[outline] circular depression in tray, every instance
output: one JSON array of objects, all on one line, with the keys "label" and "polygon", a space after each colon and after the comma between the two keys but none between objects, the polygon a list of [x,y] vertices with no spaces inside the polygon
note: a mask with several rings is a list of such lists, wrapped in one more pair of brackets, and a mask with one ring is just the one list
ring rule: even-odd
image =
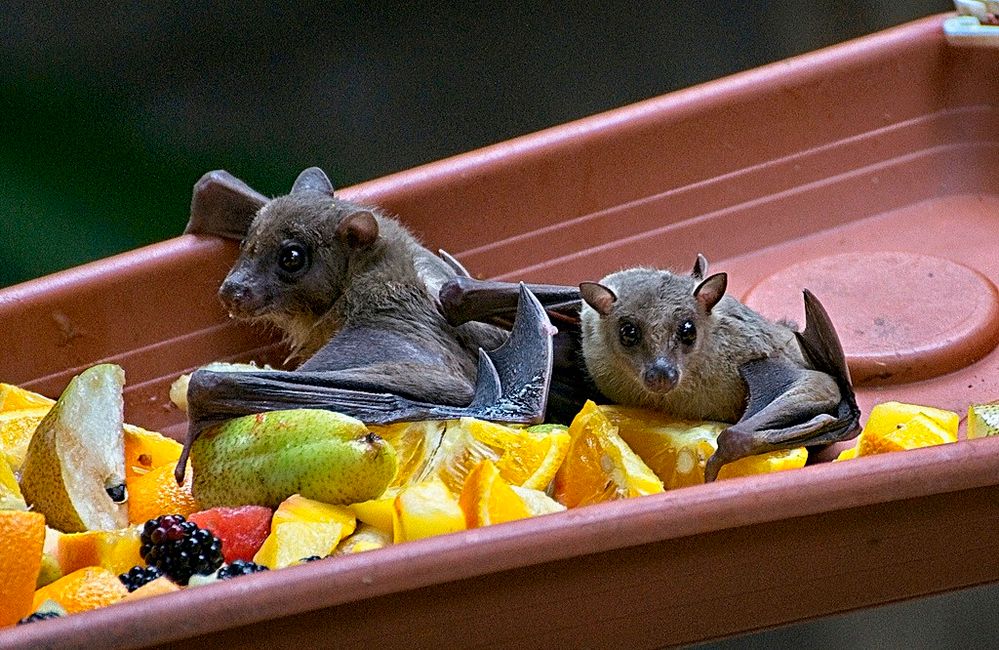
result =
[{"label": "circular depression in tray", "polygon": [[987,355],[999,342],[999,293],[990,279],[972,268],[942,258],[907,252],[880,252],[872,253],[846,253],[808,260],[785,268],[763,279],[746,294],[745,303],[771,319],[790,318],[804,327],[803,289],[809,289],[822,303],[830,315],[842,343],[855,385],[886,385],[927,379],[963,368]]}]

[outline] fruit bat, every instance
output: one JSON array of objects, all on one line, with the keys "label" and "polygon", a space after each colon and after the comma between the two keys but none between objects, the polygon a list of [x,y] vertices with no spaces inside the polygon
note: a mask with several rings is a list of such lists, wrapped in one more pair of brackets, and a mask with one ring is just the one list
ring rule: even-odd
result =
[{"label": "fruit bat", "polygon": [[207,173],[195,186],[190,220],[185,232],[241,239],[240,256],[219,289],[219,297],[234,317],[264,322],[280,329],[295,356],[306,359],[297,369],[233,372],[199,369],[192,374],[187,390],[189,432],[177,473],[180,482],[191,444],[206,426],[241,415],[292,408],[319,408],[337,411],[369,423],[469,416],[506,422],[540,422],[544,418],[553,363],[552,327],[538,299],[525,287],[519,286],[510,330],[483,323],[449,324],[442,314],[437,296],[442,284],[465,271],[453,257],[432,255],[397,220],[372,207],[358,205],[337,197],[326,175],[316,167],[302,171],[288,195],[269,200],[224,170]]},{"label": "fruit bat", "polygon": [[[555,367],[551,403],[572,414],[586,397],[657,409],[685,419],[711,419],[734,423],[719,435],[717,450],[707,462],[706,481],[714,480],[723,465],[743,457],[780,449],[824,445],[856,436],[860,416],[843,351],[831,321],[817,297],[805,290],[806,327],[803,332],[794,331],[788,323],[769,321],[725,293],[726,274],[707,275],[707,260],[699,254],[689,276],[653,269],[630,269],[610,275],[599,283],[585,282],[576,287],[528,285],[562,329],[555,341]],[[517,285],[458,277],[444,283],[440,292],[442,307],[453,324],[475,319],[501,324],[515,306]]]}]

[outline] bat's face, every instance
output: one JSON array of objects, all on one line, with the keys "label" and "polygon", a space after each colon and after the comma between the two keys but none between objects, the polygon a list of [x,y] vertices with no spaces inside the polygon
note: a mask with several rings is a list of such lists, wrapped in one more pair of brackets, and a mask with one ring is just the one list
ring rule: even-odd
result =
[{"label": "bat's face", "polygon": [[585,297],[581,314],[583,330],[583,350],[589,370],[600,388],[611,397],[622,392],[636,396],[644,393],[665,394],[674,389],[683,379],[688,359],[701,347],[701,326],[705,318],[692,294],[695,284],[692,278],[649,269],[633,269],[608,276],[599,284],[607,293],[601,295],[598,289],[590,290],[596,294],[592,302]]},{"label": "bat's face", "polygon": [[346,252],[343,245],[333,234],[340,215],[336,202],[318,193],[308,193],[277,198],[265,205],[256,216],[246,238],[242,243],[239,257],[221,286],[218,295],[232,317],[267,320],[285,331],[309,326],[329,310],[342,291],[346,274]]}]

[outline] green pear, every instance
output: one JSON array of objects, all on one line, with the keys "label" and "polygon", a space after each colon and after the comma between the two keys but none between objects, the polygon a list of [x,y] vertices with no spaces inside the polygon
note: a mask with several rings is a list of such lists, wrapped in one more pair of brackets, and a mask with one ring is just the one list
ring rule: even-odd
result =
[{"label": "green pear", "polygon": [[396,453],[390,444],[371,432],[359,420],[334,412],[316,409],[294,409],[246,416],[230,420],[206,429],[193,443],[191,450],[193,477],[192,494],[202,507],[253,505],[275,507],[294,493],[330,504],[346,504],[377,498],[393,480],[397,467]]},{"label": "green pear", "polygon": [[30,441],[22,468],[20,488],[28,504],[46,516],[47,525],[64,532],[81,532],[89,530],[110,530],[128,526],[128,513],[125,498],[125,468],[123,434],[123,370],[115,364],[101,364],[90,368],[72,379],[61,396],[38,426]]}]

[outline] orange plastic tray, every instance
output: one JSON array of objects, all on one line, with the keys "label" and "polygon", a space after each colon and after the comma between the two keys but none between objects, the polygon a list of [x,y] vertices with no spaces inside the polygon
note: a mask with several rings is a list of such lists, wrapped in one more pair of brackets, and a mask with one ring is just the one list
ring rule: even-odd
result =
[{"label": "orange plastic tray", "polygon": [[[489,277],[574,284],[637,263],[687,269],[698,251],[730,275],[730,290],[766,312],[800,318],[800,283],[809,282],[839,324],[863,408],[896,398],[965,412],[969,403],[999,398],[995,284],[999,279],[999,188],[994,181],[999,164],[999,59],[993,50],[948,46],[938,15],[868,37],[568,124],[346,189],[344,195],[393,210],[429,244],[451,250],[472,272]],[[176,644],[182,638],[227,645],[379,647],[445,645],[654,647],[713,638],[999,579],[999,439],[984,439],[700,486],[389,547],[0,632],[2,647],[121,647]],[[235,244],[207,237],[181,237],[0,291],[0,327],[9,353],[0,363],[1,378],[56,396],[71,376],[97,361],[114,360],[127,370],[126,418],[180,436],[184,420],[167,400],[167,386],[178,374],[215,359],[281,360],[277,343],[228,320],[213,294],[236,254]]]}]

